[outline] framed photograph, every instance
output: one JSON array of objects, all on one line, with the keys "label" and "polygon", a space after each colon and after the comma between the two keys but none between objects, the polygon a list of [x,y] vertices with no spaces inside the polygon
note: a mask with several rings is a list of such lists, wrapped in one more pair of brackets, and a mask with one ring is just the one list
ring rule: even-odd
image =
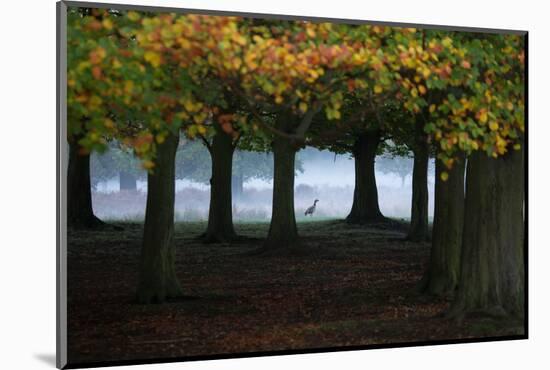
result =
[{"label": "framed photograph", "polygon": [[527,31],[324,18],[64,1],[57,4],[58,47],[57,74],[58,142],[57,367],[73,368],[505,340],[527,339],[527,64]]}]

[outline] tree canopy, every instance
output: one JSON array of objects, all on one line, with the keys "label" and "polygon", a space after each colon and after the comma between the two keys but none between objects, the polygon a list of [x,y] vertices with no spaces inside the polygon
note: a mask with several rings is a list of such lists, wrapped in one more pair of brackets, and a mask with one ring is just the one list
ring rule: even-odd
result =
[{"label": "tree canopy", "polygon": [[[69,9],[68,99],[70,135],[79,135],[79,141],[84,150],[103,150],[107,139],[115,137],[133,148],[142,159],[145,168],[152,169],[156,143],[162,142],[167,134],[182,129],[191,138],[209,133],[214,118],[226,132],[238,137],[241,132],[288,136],[301,138],[310,127],[314,116],[321,110],[336,130],[347,128],[336,123],[344,119],[342,108],[348,96],[372,102],[383,101],[398,105],[421,121],[425,131],[440,148],[438,157],[450,169],[458,152],[483,151],[495,158],[512,149],[518,149],[524,129],[523,38],[517,35],[460,33],[446,31],[364,25],[333,24],[324,22],[264,20],[236,17],[162,13],[156,14],[95,9],[85,12],[78,9]],[[283,132],[267,117],[281,112],[291,114],[294,124],[290,132]],[[236,99],[240,108],[226,112],[230,100]]]}]

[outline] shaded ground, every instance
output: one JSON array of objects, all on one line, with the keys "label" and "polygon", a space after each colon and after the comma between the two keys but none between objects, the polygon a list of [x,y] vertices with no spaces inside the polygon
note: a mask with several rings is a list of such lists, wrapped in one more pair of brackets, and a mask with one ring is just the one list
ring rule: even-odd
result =
[{"label": "shaded ground", "polygon": [[356,227],[338,221],[300,222],[299,231],[312,254],[298,257],[273,257],[246,255],[258,247],[267,233],[268,224],[236,224],[236,231],[251,238],[234,245],[203,245],[195,239],[205,228],[205,223],[181,223],[176,225],[177,273],[189,299],[155,305],[140,305],[133,303],[142,228],[141,224],[123,224],[125,231],[70,232],[68,251],[68,345],[69,363],[203,355],[422,341],[523,334],[522,322],[502,322],[486,318],[469,319],[459,324],[439,316],[448,306],[448,300],[418,295],[414,288],[420,278],[429,254],[429,244],[403,242],[404,232],[396,229]]}]

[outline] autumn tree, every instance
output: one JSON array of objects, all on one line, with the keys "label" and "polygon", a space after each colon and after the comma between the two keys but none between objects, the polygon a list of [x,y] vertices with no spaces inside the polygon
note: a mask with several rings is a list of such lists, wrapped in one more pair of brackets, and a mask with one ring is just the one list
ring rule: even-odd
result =
[{"label": "autumn tree", "polygon": [[[468,159],[460,276],[456,298],[451,309],[451,315],[462,315],[473,311],[499,315],[524,316],[524,222],[523,213],[525,172],[524,161],[524,60],[523,37],[512,35],[494,35],[463,41],[471,57],[471,63],[479,72],[478,80],[473,83],[475,94],[457,109],[464,112],[462,122],[475,120],[477,127],[470,125],[470,133],[477,136],[480,150],[472,152]],[[460,134],[457,142],[460,147]]]},{"label": "autumn tree", "polygon": [[[67,16],[68,20],[67,38],[68,50],[67,58],[68,76],[67,105],[69,157],[67,179],[67,223],[69,228],[96,228],[105,226],[105,223],[94,215],[92,204],[90,170],[90,152],[80,141],[85,139],[89,142],[96,142],[103,139],[93,128],[93,123],[90,115],[102,110],[99,114],[106,119],[110,113],[101,107],[101,98],[93,93],[94,71],[99,71],[96,67],[106,55],[105,47],[99,49],[96,43],[80,42],[84,35],[92,34],[96,37],[104,36],[105,32],[101,33],[102,23],[98,12],[85,8],[69,8]],[[102,44],[111,46],[110,42],[104,38]],[[90,60],[83,60],[82,56],[90,56]],[[87,130],[92,130],[87,138]]]},{"label": "autumn tree", "polygon": [[386,140],[388,136],[388,127],[384,119],[384,111],[386,107],[380,102],[375,102],[374,96],[367,96],[361,99],[353,95],[354,84],[350,84],[341,111],[341,119],[334,122],[320,118],[316,118],[316,125],[310,132],[309,144],[321,149],[326,149],[339,154],[350,154],[354,158],[355,172],[355,183],[353,201],[351,210],[345,221],[349,223],[362,224],[383,222],[387,220],[381,213],[379,204],[375,170],[376,157],[384,152]]},{"label": "autumn tree", "polygon": [[[324,23],[296,22],[265,22],[260,25],[253,25],[248,29],[253,41],[243,56],[245,72],[241,68],[232,85],[236,93],[242,94],[254,118],[254,123],[272,135],[272,148],[274,155],[274,178],[273,211],[270,228],[265,245],[265,250],[288,250],[298,245],[298,235],[294,212],[294,172],[296,151],[303,146],[309,129],[315,121],[314,116],[324,114],[328,120],[338,120],[341,116],[343,93],[351,83],[365,90],[368,86],[363,80],[374,74],[385,78],[383,85],[390,86],[389,73],[377,52],[380,46],[380,35],[385,31],[377,27],[356,27]],[[273,117],[273,121],[266,121],[266,117]]]},{"label": "autumn tree", "polygon": [[[460,272],[457,294],[450,313],[459,316],[474,311],[481,311],[502,314],[522,315],[524,270],[523,259],[523,219],[522,212],[523,198],[524,66],[523,38],[517,35],[459,34],[431,30],[428,38],[425,32],[402,54],[402,79],[404,106],[414,113],[429,111],[424,116],[424,131],[437,142],[437,158],[447,168],[439,173],[440,180],[447,181],[451,177],[448,171],[461,164],[461,153],[468,155],[468,162],[462,240],[435,244],[439,248],[461,244]],[[444,290],[453,285],[453,280],[436,273],[434,286],[443,286]],[[456,200],[447,204],[453,216],[450,220],[460,220],[460,202]],[[439,258],[432,258],[429,271],[437,271],[442,265]],[[439,188],[436,193],[440,194],[445,191]],[[460,174],[453,181],[460,181]],[[459,221],[453,221],[455,229]],[[456,232],[449,235],[461,236]]]},{"label": "autumn tree", "polygon": [[[200,48],[187,48],[187,38],[181,37],[176,41],[173,34],[162,32],[164,24],[168,25],[172,17],[167,15],[149,16],[134,12],[116,12],[105,10],[96,10],[96,16],[73,20],[74,45],[69,45],[69,66],[69,116],[84,117],[80,120],[70,120],[69,132],[83,133],[83,138],[78,142],[87,150],[104,150],[108,138],[116,138],[131,148],[141,158],[143,167],[148,171],[148,194],[137,296],[139,302],[161,301],[182,294],[175,272],[175,248],[173,240],[175,170],[174,162],[180,134],[182,127],[190,135],[197,132],[205,132],[204,123],[209,113],[203,105],[194,99],[189,71],[189,67],[194,58],[200,58]],[[187,53],[167,54],[173,49],[185,49]],[[162,47],[169,44],[173,47],[167,49]]]}]

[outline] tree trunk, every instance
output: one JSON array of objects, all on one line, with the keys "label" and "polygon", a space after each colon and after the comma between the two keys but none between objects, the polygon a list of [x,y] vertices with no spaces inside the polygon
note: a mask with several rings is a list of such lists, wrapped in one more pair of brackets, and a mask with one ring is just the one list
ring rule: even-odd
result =
[{"label": "tree trunk", "polygon": [[234,230],[232,215],[232,162],[234,150],[232,137],[228,135],[219,128],[213,139],[211,147],[212,170],[208,224],[205,239],[206,242],[228,242],[235,238],[236,234]]},{"label": "tree trunk", "polygon": [[355,143],[353,152],[355,160],[355,184],[353,202],[351,211],[345,220],[349,223],[358,224],[363,224],[384,221],[385,219],[381,212],[379,207],[378,196],[375,173],[375,163],[376,153],[381,140],[381,132],[377,130],[375,131],[368,131],[358,136]]},{"label": "tree trunk", "polygon": [[142,303],[163,302],[166,298],[180,296],[182,292],[175,270],[176,251],[173,239],[174,229],[175,174],[175,156],[179,140],[177,135],[169,135],[163,143],[158,145],[153,172],[148,175],[147,190],[147,199],[144,230],[142,245],[137,296],[137,300]]},{"label": "tree trunk", "polygon": [[[465,156],[461,156],[451,170],[447,170],[442,161],[436,160],[435,177],[435,199],[432,246],[429,264],[420,285],[421,291],[439,296],[453,293],[457,287],[460,270],[460,256],[462,245],[462,237],[464,214],[464,184]],[[447,171],[449,176],[446,182],[441,179],[442,171]]]},{"label": "tree trunk", "polygon": [[[294,203],[295,158],[298,147],[294,141],[280,136],[275,136],[272,144],[274,161],[273,188],[272,215],[268,235],[264,244],[263,251],[267,252],[284,251],[286,252],[298,250],[300,246],[296,223]],[[293,125],[292,116],[288,114],[281,114],[277,119],[276,125],[279,130],[288,133],[293,133]]]},{"label": "tree trunk", "polygon": [[468,313],[477,312],[498,315],[524,316],[524,223],[522,210],[524,197],[524,168],[523,149],[517,151],[513,150],[500,159],[493,159],[482,152],[475,152],[468,160],[464,225],[460,277],[458,291],[449,316],[461,316]]},{"label": "tree trunk", "polygon": [[418,135],[417,141],[413,150],[414,156],[414,160],[412,180],[412,194],[411,221],[407,237],[408,240],[415,241],[425,241],[430,239],[428,224],[428,179],[429,145],[426,139],[425,135],[422,130]]},{"label": "tree trunk", "polygon": [[137,184],[136,177],[132,174],[128,172],[124,171],[120,171],[119,174],[119,188],[121,191],[124,190],[137,190]]},{"label": "tree trunk", "polygon": [[239,173],[232,176],[232,194],[235,199],[241,199],[243,195],[244,188],[243,184],[244,182],[242,173]]},{"label": "tree trunk", "polygon": [[277,250],[290,249],[298,247],[298,235],[295,216],[294,201],[295,153],[296,155],[296,146],[289,140],[282,138],[276,137],[273,143],[274,165],[273,190],[272,213],[271,221],[267,239],[265,245],[265,250]]},{"label": "tree trunk", "polygon": [[104,227],[105,223],[95,216],[93,212],[91,191],[90,170],[90,155],[87,153],[80,153],[80,148],[76,142],[71,142],[69,145],[69,156],[67,186],[67,223],[69,228],[82,229]]}]

